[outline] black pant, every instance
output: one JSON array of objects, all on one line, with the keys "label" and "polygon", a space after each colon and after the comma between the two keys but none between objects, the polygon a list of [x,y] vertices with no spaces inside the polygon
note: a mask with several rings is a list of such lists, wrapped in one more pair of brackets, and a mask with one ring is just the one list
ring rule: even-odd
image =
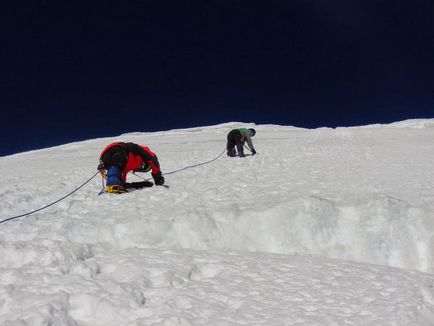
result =
[{"label": "black pant", "polygon": [[231,130],[227,136],[227,152],[229,156],[235,156],[235,147],[236,145],[237,149],[239,155],[243,155],[243,143],[241,139],[242,137],[241,132],[237,130]]},{"label": "black pant", "polygon": [[128,158],[128,153],[123,147],[119,146],[114,146],[110,148],[103,154],[102,159],[105,169],[109,169],[110,167],[115,166],[120,167],[121,171],[125,168]]}]

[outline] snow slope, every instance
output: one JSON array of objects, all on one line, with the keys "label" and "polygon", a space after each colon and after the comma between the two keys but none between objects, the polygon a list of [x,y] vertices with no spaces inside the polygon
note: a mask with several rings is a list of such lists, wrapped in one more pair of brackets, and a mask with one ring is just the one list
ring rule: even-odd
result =
[{"label": "snow slope", "polygon": [[98,194],[102,183],[97,176],[87,185],[58,204],[24,218],[0,224],[0,325],[78,325],[82,326],[115,325],[434,325],[434,263],[433,259],[434,219],[434,119],[402,121],[393,124],[345,128],[308,130],[285,126],[232,123],[206,127],[151,133],[132,133],[113,138],[91,140],[0,158],[0,178],[5,186],[0,189],[0,220],[21,214],[53,202],[82,184],[95,172],[100,151],[111,141],[130,141],[146,145],[157,153],[164,173],[171,172],[215,158],[224,150],[226,134],[233,128],[240,126],[255,127],[257,134],[253,140],[259,155],[242,159],[222,156],[211,163],[166,175],[166,181],[170,188],[154,187],[122,195]]}]

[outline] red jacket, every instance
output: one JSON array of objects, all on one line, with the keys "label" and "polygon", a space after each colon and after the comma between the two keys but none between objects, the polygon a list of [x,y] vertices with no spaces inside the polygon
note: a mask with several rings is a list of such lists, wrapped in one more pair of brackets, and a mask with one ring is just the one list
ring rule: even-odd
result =
[{"label": "red jacket", "polygon": [[160,167],[159,162],[157,157],[148,147],[139,145],[132,143],[116,142],[110,144],[102,151],[100,155],[100,159],[107,150],[115,146],[119,146],[125,149],[128,153],[128,159],[126,164],[122,172],[122,180],[125,184],[126,180],[127,173],[135,170],[141,166],[144,161],[151,166],[152,172],[152,176],[160,172]]}]

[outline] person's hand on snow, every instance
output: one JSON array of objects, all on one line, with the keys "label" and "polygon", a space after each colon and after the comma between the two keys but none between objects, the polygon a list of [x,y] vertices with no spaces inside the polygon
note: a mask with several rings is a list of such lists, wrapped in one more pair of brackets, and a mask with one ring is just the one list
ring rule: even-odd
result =
[{"label": "person's hand on snow", "polygon": [[163,185],[165,181],[164,177],[162,176],[161,171],[155,174],[152,174],[152,176],[154,180],[155,185]]}]

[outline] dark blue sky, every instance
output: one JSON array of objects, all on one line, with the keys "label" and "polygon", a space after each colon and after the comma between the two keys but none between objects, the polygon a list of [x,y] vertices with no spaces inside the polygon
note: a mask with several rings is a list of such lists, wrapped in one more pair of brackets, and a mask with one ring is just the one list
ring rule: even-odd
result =
[{"label": "dark blue sky", "polygon": [[136,131],[152,131],[208,125],[232,121],[279,124],[310,128],[362,125],[372,123],[385,123],[412,118],[434,118],[434,0],[281,0],[115,1],[4,1],[0,4],[1,28],[0,65],[0,104],[2,108],[2,119],[0,156],[80,140]]}]

